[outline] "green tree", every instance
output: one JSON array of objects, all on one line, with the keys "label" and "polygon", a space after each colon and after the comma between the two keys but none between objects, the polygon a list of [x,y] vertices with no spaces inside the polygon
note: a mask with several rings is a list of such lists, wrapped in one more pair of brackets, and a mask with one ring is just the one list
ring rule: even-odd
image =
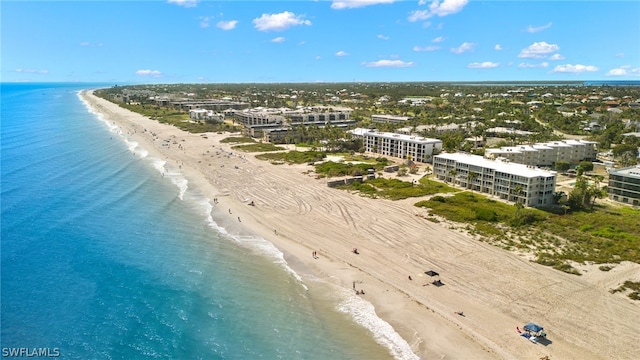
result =
[{"label": "green tree", "polygon": [[554,165],[555,170],[565,173],[570,167],[570,163],[566,161],[557,161]]},{"label": "green tree", "polygon": [[593,163],[590,161],[581,161],[579,164],[580,168],[585,172],[588,172],[593,171],[594,167]]},{"label": "green tree", "polygon": [[454,168],[449,171],[449,175],[452,183],[455,185],[455,179],[457,174],[457,170]]},{"label": "green tree", "polygon": [[471,171],[468,173],[467,180],[467,187],[471,189],[472,193],[473,191],[473,182],[478,178],[479,174],[473,171]]}]

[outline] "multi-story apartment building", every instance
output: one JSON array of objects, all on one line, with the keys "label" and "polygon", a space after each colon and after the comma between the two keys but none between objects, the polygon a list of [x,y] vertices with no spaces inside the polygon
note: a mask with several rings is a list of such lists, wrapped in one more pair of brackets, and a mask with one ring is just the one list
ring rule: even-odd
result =
[{"label": "multi-story apartment building", "polygon": [[253,108],[234,112],[234,120],[244,125],[245,133],[246,135],[254,137],[262,137],[265,131],[282,127],[285,119],[279,110],[272,109]]},{"label": "multi-story apartment building", "polygon": [[538,143],[534,145],[523,145],[503,147],[496,149],[486,149],[484,156],[489,159],[505,158],[512,162],[528,165],[539,166],[551,166],[559,161],[565,161],[574,164],[584,160],[595,160],[597,153],[596,142],[581,140],[564,140],[544,143]]},{"label": "multi-story apartment building", "polygon": [[556,181],[556,172],[544,170],[528,165],[514,163],[502,160],[491,160],[480,156],[461,153],[443,153],[433,157],[433,172],[438,179],[453,183],[469,189],[492,195],[511,202],[519,202],[525,206],[532,207],[553,204]]},{"label": "multi-story apartment building", "polygon": [[309,126],[314,125],[321,127],[330,124],[333,126],[344,127],[355,125],[356,121],[350,119],[351,109],[342,107],[308,107],[310,108],[305,108],[283,113],[283,114],[289,121],[292,127],[299,125]]},{"label": "multi-story apartment building", "polygon": [[610,199],[624,203],[627,203],[636,206],[640,205],[640,165],[635,165],[635,166],[618,169],[609,170],[609,179],[607,191]]},{"label": "multi-story apartment building", "polygon": [[215,112],[211,110],[201,109],[191,109],[189,113],[190,118],[194,120],[201,120],[219,122],[224,122],[224,114],[219,113],[215,113]]},{"label": "multi-story apartment building", "polygon": [[403,159],[410,159],[417,162],[430,162],[433,154],[438,153],[442,151],[442,141],[438,139],[425,138],[417,136],[404,135],[395,133],[379,132],[372,130],[360,132],[363,138],[363,143],[366,151]]},{"label": "multi-story apartment building", "polygon": [[233,109],[240,110],[249,108],[249,103],[232,101],[228,100],[208,99],[179,100],[175,101],[169,101],[165,98],[156,98],[156,104],[158,105],[165,106],[170,105],[175,108],[179,108],[184,110],[199,109],[204,109],[218,111],[229,109]]},{"label": "multi-story apartment building", "polygon": [[407,116],[388,115],[384,114],[375,114],[370,116],[373,123],[392,123],[396,124],[403,123],[409,120],[411,118]]}]

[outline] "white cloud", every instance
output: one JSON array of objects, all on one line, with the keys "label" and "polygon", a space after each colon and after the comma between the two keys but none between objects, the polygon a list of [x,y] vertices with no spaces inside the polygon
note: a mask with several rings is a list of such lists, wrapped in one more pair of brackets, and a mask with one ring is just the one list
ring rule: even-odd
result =
[{"label": "white cloud", "polygon": [[456,48],[451,48],[451,52],[458,54],[461,54],[465,52],[471,51],[475,48],[476,44],[472,43],[465,42]]},{"label": "white cloud", "polygon": [[439,43],[445,40],[445,37],[441,36],[435,38],[431,41],[435,43]]},{"label": "white cloud", "polygon": [[549,54],[557,51],[561,48],[556,44],[549,44],[543,41],[544,42],[535,42],[528,47],[522,50],[518,56],[520,58],[532,58],[537,59],[546,57]]},{"label": "white cloud", "polygon": [[416,10],[412,12],[411,12],[408,18],[409,23],[410,22],[414,22],[422,20],[425,20],[431,17],[429,11],[427,10]]},{"label": "white cloud", "polygon": [[80,46],[87,47],[101,47],[104,45],[101,43],[93,43],[85,41],[80,43]]},{"label": "white cloud", "polygon": [[170,3],[185,7],[195,7],[197,4],[198,0],[169,0],[166,2]]},{"label": "white cloud", "polygon": [[277,37],[272,39],[269,41],[276,43],[281,43],[285,41],[285,38],[283,37]]},{"label": "white cloud", "polygon": [[530,33],[536,33],[547,29],[551,27],[552,25],[552,23],[550,22],[546,24],[541,26],[535,27],[531,25],[529,25],[526,31]]},{"label": "white cloud", "polygon": [[551,56],[548,58],[551,60],[563,60],[566,58],[563,55],[559,54],[555,54]]},{"label": "white cloud", "polygon": [[376,36],[378,37],[376,38],[383,40],[389,40],[389,37],[387,36],[385,36],[381,34],[380,34]]},{"label": "white cloud", "polygon": [[424,52],[435,51],[441,48],[439,47],[441,46],[428,46],[422,47],[418,46],[414,46],[413,49],[414,51],[419,52]]},{"label": "white cloud", "polygon": [[262,14],[262,16],[253,20],[256,29],[260,31],[283,31],[293,26],[304,25],[311,26],[311,21],[303,19],[304,15],[297,15],[288,11],[276,14]]},{"label": "white cloud", "polygon": [[372,5],[381,4],[389,4],[394,2],[397,0],[348,0],[338,1],[334,0],[331,5],[331,8],[336,10],[350,8],[357,8],[364,7]]},{"label": "white cloud", "polygon": [[483,62],[481,63],[475,62],[468,64],[467,68],[494,68],[500,65],[497,63],[486,61],[488,62]]},{"label": "white cloud", "polygon": [[609,76],[640,76],[640,67],[633,68],[629,65],[625,65],[618,68],[611,69],[606,75]]},{"label": "white cloud", "polygon": [[[416,10],[410,13],[408,20],[411,22],[413,22],[421,20],[425,20],[434,16],[443,17],[449,15],[454,14],[460,11],[468,4],[468,0],[433,0],[429,6],[428,5],[428,10]],[[419,5],[423,5],[427,3],[420,0]]]},{"label": "white cloud", "polygon": [[624,57],[624,53],[619,53],[614,56],[620,58],[623,57]]},{"label": "white cloud", "polygon": [[503,50],[503,49],[502,45],[498,44],[497,43],[494,47],[494,50],[499,51]]},{"label": "white cloud", "polygon": [[201,20],[200,25],[201,28],[208,28],[210,24],[209,25],[210,19],[211,21],[213,17],[205,16],[201,17],[198,18]]},{"label": "white cloud", "polygon": [[350,55],[344,51],[339,51],[335,53],[335,56],[339,56],[340,57]]},{"label": "white cloud", "polygon": [[593,72],[598,71],[598,68],[594,66],[590,65],[584,65],[578,64],[574,65],[570,64],[565,64],[567,65],[560,65],[556,66],[553,70],[553,72],[566,73],[572,73]]},{"label": "white cloud", "polygon": [[28,69],[18,68],[13,71],[20,73],[40,74],[48,74],[49,72],[48,70],[40,69],[42,70],[32,69]]},{"label": "white cloud", "polygon": [[227,30],[231,30],[235,28],[238,22],[237,20],[224,21],[223,19],[223,21],[219,21],[216,25],[216,27],[226,31]]},{"label": "white cloud", "polygon": [[138,70],[136,71],[136,75],[142,76],[161,77],[162,75],[162,73],[160,71],[156,70],[150,70],[146,69],[144,70]]},{"label": "white cloud", "polygon": [[549,66],[549,63],[547,62],[542,62],[538,64],[522,63],[521,63],[517,66],[520,68],[545,68]]},{"label": "white cloud", "polygon": [[437,0],[434,0],[429,7],[432,14],[436,15],[440,17],[447,16],[447,15],[454,14],[462,10],[467,4],[469,0],[444,0],[441,2]]},{"label": "white cloud", "polygon": [[364,62],[361,64],[367,67],[390,67],[399,68],[410,67],[415,65],[414,62],[406,62],[399,60],[378,60],[380,61],[372,62]]}]

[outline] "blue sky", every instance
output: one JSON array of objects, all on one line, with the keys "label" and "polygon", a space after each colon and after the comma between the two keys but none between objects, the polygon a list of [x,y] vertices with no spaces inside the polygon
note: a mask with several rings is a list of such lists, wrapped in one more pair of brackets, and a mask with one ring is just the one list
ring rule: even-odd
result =
[{"label": "blue sky", "polygon": [[640,80],[640,1],[494,1],[450,0],[264,1],[151,0],[143,1],[1,1],[1,81],[151,83],[193,83],[405,81],[625,80]]}]

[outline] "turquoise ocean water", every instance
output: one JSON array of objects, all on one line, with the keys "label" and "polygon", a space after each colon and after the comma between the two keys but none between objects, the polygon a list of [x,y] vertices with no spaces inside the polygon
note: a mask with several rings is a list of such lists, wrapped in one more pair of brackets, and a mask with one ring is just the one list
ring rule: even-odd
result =
[{"label": "turquoise ocean water", "polygon": [[93,112],[78,98],[79,89],[101,87],[97,84],[2,84],[1,137],[1,341],[3,356],[11,349],[49,349],[49,353],[72,359],[135,359],[158,358],[195,359],[402,359],[416,358],[387,324],[376,317],[370,305],[320,283],[309,287],[285,263],[280,251],[256,235],[233,236],[220,227],[209,201],[189,186],[179,172],[161,176],[159,171],[166,171],[163,161],[153,158]]}]

